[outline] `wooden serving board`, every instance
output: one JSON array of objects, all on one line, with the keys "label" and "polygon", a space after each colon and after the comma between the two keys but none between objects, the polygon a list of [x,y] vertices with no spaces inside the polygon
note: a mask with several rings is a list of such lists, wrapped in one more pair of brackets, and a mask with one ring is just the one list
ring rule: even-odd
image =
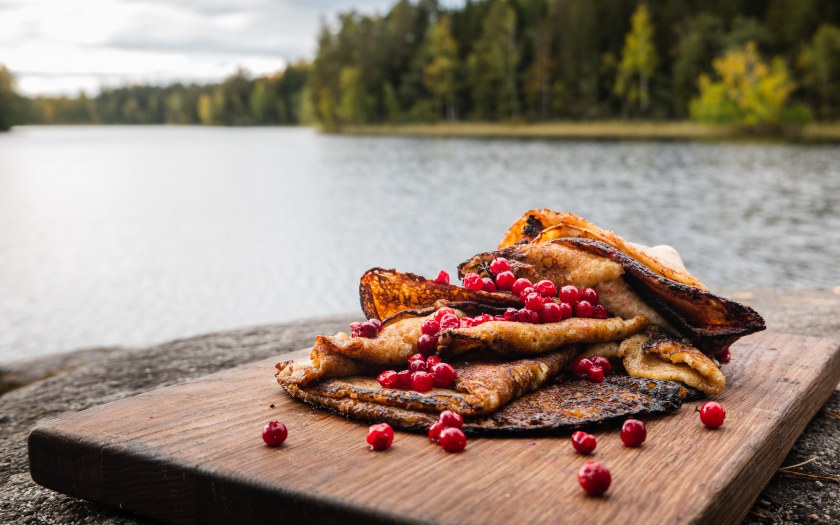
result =
[{"label": "wooden serving board", "polygon": [[[577,484],[576,472],[586,458],[573,452],[568,437],[472,438],[463,454],[448,454],[422,436],[398,432],[392,447],[385,452],[370,452],[365,442],[367,427],[311,408],[288,397],[273,380],[274,358],[69,415],[38,426],[28,438],[32,479],[51,489],[168,522],[191,523],[249,523],[262,521],[294,523],[450,523],[454,524],[563,523],[736,523],[742,519],[806,425],[840,381],[840,341],[771,333],[750,336],[732,347],[733,361],[724,367],[730,387],[719,399],[728,412],[725,425],[719,430],[704,429],[695,410],[699,403],[687,403],[675,414],[648,421],[648,442],[636,449],[622,447],[616,429],[597,431],[598,448],[592,456],[612,470],[613,484],[605,497],[588,497]],[[264,447],[260,434],[265,422],[276,418],[288,425],[289,437],[281,448]]]}]

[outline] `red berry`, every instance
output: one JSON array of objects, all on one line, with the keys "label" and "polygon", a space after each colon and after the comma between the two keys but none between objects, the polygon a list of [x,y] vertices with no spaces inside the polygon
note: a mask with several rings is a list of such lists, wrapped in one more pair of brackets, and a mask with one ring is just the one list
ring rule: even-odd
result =
[{"label": "red berry", "polygon": [[434,355],[431,355],[426,358],[426,362],[429,369],[433,368],[436,364],[440,364],[441,360],[438,356]]},{"label": "red berry", "polygon": [[399,388],[399,380],[397,372],[393,370],[386,370],[379,374],[377,378],[378,382],[383,388],[387,388],[394,389]]},{"label": "red berry", "polygon": [[504,320],[507,321],[517,321],[518,309],[514,308],[507,308],[504,314]]},{"label": "red berry", "polygon": [[516,279],[511,288],[512,292],[517,295],[520,295],[525,288],[532,287],[531,281],[525,278]]},{"label": "red berry", "polygon": [[584,288],[581,292],[580,296],[580,300],[589,302],[590,304],[595,305],[599,303],[599,295],[594,289],[590,288]]},{"label": "red berry", "polygon": [[589,359],[584,357],[578,357],[572,366],[572,372],[576,377],[581,378],[587,377],[589,369],[593,366],[593,362]]},{"label": "red berry", "polygon": [[411,374],[410,370],[404,370],[397,373],[397,386],[394,388],[401,389],[406,389],[410,388],[411,382]]},{"label": "red berry", "polygon": [[530,286],[521,290],[519,294],[520,301],[525,302],[527,298],[527,296],[533,293],[537,293],[535,289],[531,286]]},{"label": "red berry", "polygon": [[483,283],[482,279],[478,274],[474,273],[469,273],[464,276],[463,282],[463,287],[472,290],[481,290],[483,287]]},{"label": "red berry", "polygon": [[578,452],[582,454],[589,454],[594,451],[597,445],[596,439],[593,435],[580,431],[575,431],[571,437],[572,447]]},{"label": "red berry", "polygon": [[536,311],[540,311],[544,303],[543,296],[537,292],[529,293],[524,301],[527,308]]},{"label": "red berry", "polygon": [[731,359],[731,355],[730,348],[726,347],[719,352],[715,356],[719,363],[724,364],[729,363]]},{"label": "red berry", "polygon": [[431,368],[434,379],[434,386],[441,388],[450,388],[454,383],[457,375],[456,371],[452,365],[448,363],[441,362],[436,364]]},{"label": "red berry", "polygon": [[604,376],[604,372],[603,368],[597,365],[593,364],[589,369],[586,376],[588,380],[595,383],[599,383],[603,382]]},{"label": "red berry", "polygon": [[584,318],[588,318],[592,317],[594,309],[592,305],[587,301],[581,301],[576,304],[574,308],[574,312],[577,317]]},{"label": "red berry", "polygon": [[437,320],[431,319],[427,319],[422,323],[421,328],[422,334],[430,335],[435,336],[440,332],[440,324]]},{"label": "red berry", "polygon": [[445,428],[443,424],[439,421],[432,424],[429,429],[428,434],[430,440],[436,443],[439,441],[439,436],[441,431]]},{"label": "red berry", "polygon": [[552,301],[550,301],[543,304],[540,313],[541,321],[544,323],[558,322],[558,321],[562,320],[562,310],[559,304]]},{"label": "red berry", "polygon": [[459,319],[460,324],[459,327],[462,328],[468,328],[476,325],[475,319],[467,317],[463,317]]},{"label": "red berry", "polygon": [[552,281],[546,280],[541,280],[534,285],[534,287],[538,292],[544,296],[548,297],[552,297],[557,294],[557,290],[555,285]]},{"label": "red berry", "polygon": [[359,330],[359,336],[367,338],[374,338],[379,333],[375,325],[369,322],[365,322],[360,325]]},{"label": "red berry", "polygon": [[281,445],[286,440],[288,433],[286,426],[284,424],[277,421],[270,421],[264,428],[262,432],[262,438],[266,445],[273,447]]},{"label": "red berry", "polygon": [[718,402],[710,401],[703,404],[700,409],[700,418],[702,423],[708,428],[719,428],[724,422],[726,414],[722,406]]},{"label": "red berry", "polygon": [[516,280],[515,276],[512,272],[508,271],[503,271],[503,272],[496,274],[496,278],[495,283],[499,290],[504,290],[508,291],[512,290],[513,285]]},{"label": "red berry", "polygon": [[522,323],[539,324],[539,314],[535,311],[531,310],[527,308],[521,308],[517,313],[517,321]]},{"label": "red berry", "polygon": [[505,315],[503,315],[499,314],[499,315],[494,316],[494,320],[499,321],[506,321]]},{"label": "red berry", "polygon": [[506,258],[500,258],[495,258],[490,264],[490,269],[493,274],[496,275],[503,272],[510,271],[511,269],[509,262]]},{"label": "red berry", "polygon": [[425,360],[425,358],[424,354],[420,353],[412,354],[408,359],[409,364],[411,361],[420,360]]},{"label": "red berry", "polygon": [[409,362],[409,371],[413,373],[416,372],[428,372],[427,364],[425,360],[413,360]]},{"label": "red berry", "polygon": [[459,328],[460,324],[459,318],[453,313],[449,313],[442,316],[439,321],[440,326],[441,330],[452,328]]},{"label": "red berry", "polygon": [[609,316],[606,310],[602,305],[599,304],[593,307],[593,313],[592,317],[598,319],[605,319]]},{"label": "red berry", "polygon": [[493,316],[489,314],[483,314],[476,316],[474,319],[474,326],[477,326],[481,324],[495,320],[494,316]]},{"label": "red berry", "polygon": [[459,452],[465,449],[467,438],[460,428],[447,427],[440,432],[439,441],[442,448],[448,452]]},{"label": "red berry", "polygon": [[600,356],[594,356],[589,358],[593,365],[601,367],[603,370],[604,375],[609,375],[612,371],[612,366],[610,362],[607,358]]},{"label": "red berry", "polygon": [[359,322],[354,322],[350,324],[350,331],[351,337],[360,337],[361,325],[363,324]]},{"label": "red berry", "polygon": [[435,313],[433,317],[436,321],[440,322],[441,319],[444,315],[449,314],[453,314],[455,313],[453,309],[449,307],[440,307]]},{"label": "red berry", "polygon": [[486,277],[482,279],[482,290],[486,292],[492,293],[497,291],[496,285],[492,279]]},{"label": "red berry", "polygon": [[366,441],[370,446],[372,450],[385,450],[391,446],[394,436],[394,432],[391,426],[387,423],[381,423],[370,426],[368,432]]},{"label": "red berry", "polygon": [[630,418],[626,420],[623,425],[620,434],[620,438],[624,445],[630,447],[637,447],[644,443],[646,436],[646,429],[644,424],[642,421]]},{"label": "red berry", "polygon": [[577,475],[579,483],[586,492],[592,495],[600,495],[607,491],[611,483],[611,476],[609,470],[601,464],[596,461],[587,461],[580,469]]},{"label": "red berry", "polygon": [[559,292],[559,297],[563,302],[572,303],[572,304],[580,300],[580,293],[577,287],[571,285],[567,285],[562,287]]},{"label": "red berry", "polygon": [[563,302],[564,303],[559,303],[560,309],[561,307],[562,318],[565,319],[572,317],[573,313],[573,309],[571,305],[571,304]]},{"label": "red berry", "polygon": [[377,331],[377,332],[381,331],[383,325],[381,321],[377,319],[373,318],[372,318],[367,321],[367,322],[373,326]]},{"label": "red berry", "polygon": [[439,420],[443,425],[445,427],[450,428],[448,427],[461,428],[464,422],[463,417],[459,414],[455,412],[449,410],[445,410],[439,415]]},{"label": "red berry", "polygon": [[431,373],[424,371],[419,371],[411,373],[411,389],[418,392],[427,392],[433,387],[435,380],[435,376]]},{"label": "red berry", "polygon": [[447,271],[441,270],[440,271],[436,278],[435,277],[435,282],[440,283],[446,284],[450,284],[450,276]]}]

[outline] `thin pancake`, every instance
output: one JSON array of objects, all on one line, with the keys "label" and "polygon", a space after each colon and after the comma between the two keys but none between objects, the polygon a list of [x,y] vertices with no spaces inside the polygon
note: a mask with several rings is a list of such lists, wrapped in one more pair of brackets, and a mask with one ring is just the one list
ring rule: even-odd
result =
[{"label": "thin pancake", "polygon": [[482,351],[502,356],[527,356],[540,354],[568,344],[605,342],[623,339],[645,328],[648,323],[644,315],[627,320],[616,317],[607,319],[569,318],[558,322],[539,324],[503,321],[493,321],[469,328],[460,328],[443,330],[440,335],[437,348],[437,354],[443,357],[456,356],[470,352]]},{"label": "thin pancake", "polygon": [[512,400],[540,387],[561,370],[577,355],[579,347],[571,346],[533,358],[502,362],[484,361],[452,363],[458,375],[452,389],[434,389],[423,393],[414,391],[382,388],[375,379],[366,377],[354,377],[343,379],[330,379],[307,385],[294,384],[281,377],[282,369],[277,376],[278,382],[292,395],[301,399],[314,398],[322,399],[322,404],[349,409],[354,403],[361,402],[436,414],[443,410],[452,410],[466,416],[473,416],[491,413]]},{"label": "thin pancake", "polygon": [[[467,434],[498,435],[555,432],[622,421],[627,418],[663,414],[679,408],[684,398],[692,393],[685,388],[673,382],[642,379],[614,375],[606,377],[603,383],[563,378],[511,402],[499,410],[487,416],[467,417],[463,429]],[[424,433],[438,418],[437,413],[403,408],[347,397],[339,398],[327,395],[317,385],[305,388],[284,387],[292,396],[317,407],[326,409],[339,415],[367,422],[386,422],[399,429]]]}]

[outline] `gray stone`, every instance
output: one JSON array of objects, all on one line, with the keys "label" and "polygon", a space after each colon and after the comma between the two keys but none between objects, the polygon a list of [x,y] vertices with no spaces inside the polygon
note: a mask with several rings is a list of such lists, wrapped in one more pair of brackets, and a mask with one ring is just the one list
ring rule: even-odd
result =
[{"label": "gray stone", "polygon": [[[231,331],[180,340],[145,349],[99,349],[14,364],[0,371],[0,385],[15,386],[26,384],[0,397],[0,523],[123,524],[145,523],[142,518],[53,492],[35,484],[28,475],[26,438],[30,430],[41,420],[80,410],[245,363],[310,346],[315,334],[331,334],[343,329],[359,315],[346,315]],[[795,291],[752,290],[731,292],[730,296],[753,306],[764,315],[773,330],[816,335],[840,337],[840,297],[827,291]],[[816,516],[827,523],[840,521],[840,484],[829,482],[818,485],[815,481],[791,476],[777,475],[762,492],[760,499],[774,504],[753,508],[743,523],[804,523]],[[835,391],[828,403],[810,423],[783,464],[790,465],[816,457],[815,461],[798,469],[808,473],[837,476],[840,472],[840,420],[829,415],[825,410],[840,411],[840,392]]]}]

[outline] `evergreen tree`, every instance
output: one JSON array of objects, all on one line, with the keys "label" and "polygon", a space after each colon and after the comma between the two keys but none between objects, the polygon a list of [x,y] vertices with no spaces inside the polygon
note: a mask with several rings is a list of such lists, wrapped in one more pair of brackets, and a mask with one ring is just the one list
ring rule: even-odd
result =
[{"label": "evergreen tree", "polygon": [[456,119],[455,103],[456,87],[456,77],[459,67],[457,43],[452,35],[450,18],[444,15],[430,28],[426,38],[426,65],[424,70],[426,87],[435,96],[439,114],[444,114],[447,120],[452,121]]},{"label": "evergreen tree", "polygon": [[472,88],[473,92],[474,114],[478,119],[488,119],[510,117],[517,117],[519,110],[516,73],[519,57],[516,39],[516,13],[505,0],[494,0],[483,24],[482,34],[468,60]]},{"label": "evergreen tree", "polygon": [[840,27],[823,23],[814,35],[810,43],[802,52],[799,59],[799,65],[804,70],[803,85],[816,96],[820,116],[824,119],[837,116],[835,112],[840,101]]}]

